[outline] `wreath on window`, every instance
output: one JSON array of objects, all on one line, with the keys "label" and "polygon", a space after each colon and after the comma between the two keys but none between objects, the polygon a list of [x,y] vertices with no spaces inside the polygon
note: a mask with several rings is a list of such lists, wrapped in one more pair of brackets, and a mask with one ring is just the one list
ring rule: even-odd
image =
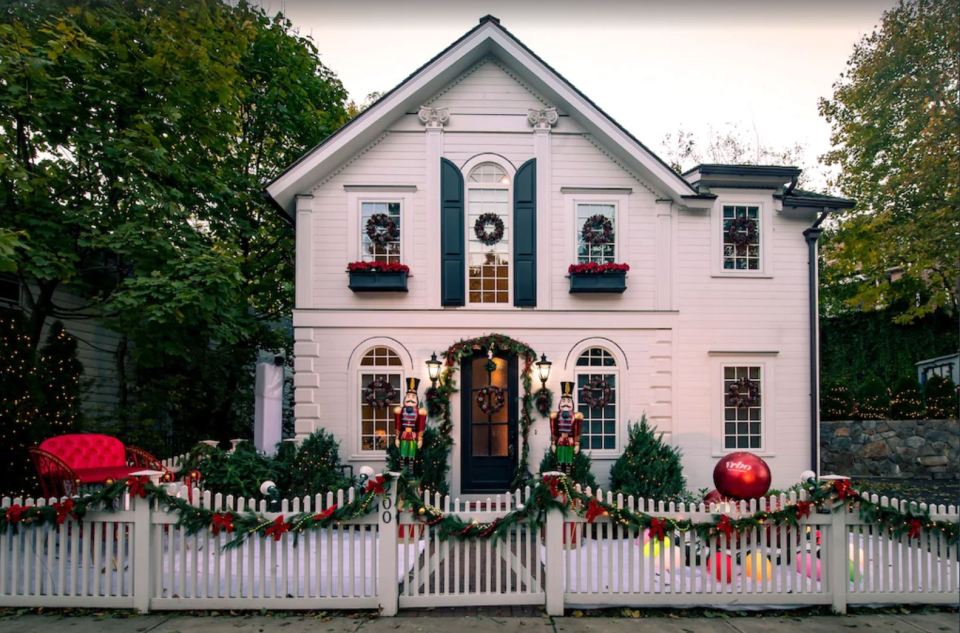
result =
[{"label": "wreath on window", "polygon": [[504,222],[498,214],[490,212],[482,214],[476,220],[474,226],[474,232],[478,240],[485,245],[490,246],[497,244],[503,239],[504,231]]},{"label": "wreath on window", "polygon": [[580,396],[580,403],[584,404],[591,408],[596,407],[602,407],[606,405],[610,402],[612,394],[612,390],[606,380],[598,377],[589,381],[581,387]]},{"label": "wreath on window", "polygon": [[759,400],[759,383],[744,377],[731,384],[728,388],[727,393],[727,400],[728,406],[733,406],[739,409],[756,406]]},{"label": "wreath on window", "polygon": [[506,395],[504,390],[494,386],[487,386],[478,390],[476,397],[476,403],[481,412],[487,415],[493,415],[505,406]]},{"label": "wreath on window", "polygon": [[370,406],[380,408],[385,407],[394,402],[397,394],[396,389],[386,380],[382,378],[376,378],[366,385],[363,390],[363,397],[364,403]]},{"label": "wreath on window", "polygon": [[601,214],[597,214],[587,218],[583,225],[581,232],[581,236],[584,243],[593,246],[599,246],[611,243],[614,239],[613,225],[609,217]]},{"label": "wreath on window", "polygon": [[399,228],[393,218],[384,213],[377,213],[370,216],[366,223],[365,231],[367,236],[374,245],[384,248],[389,244],[398,240],[400,236]]},{"label": "wreath on window", "polygon": [[757,224],[756,220],[752,218],[742,217],[738,217],[728,221],[726,232],[726,241],[737,246],[744,246],[755,243],[758,235]]}]

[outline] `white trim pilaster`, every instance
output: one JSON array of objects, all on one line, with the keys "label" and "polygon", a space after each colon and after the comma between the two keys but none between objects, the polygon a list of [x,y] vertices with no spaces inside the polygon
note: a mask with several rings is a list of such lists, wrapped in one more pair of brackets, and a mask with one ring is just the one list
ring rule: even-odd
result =
[{"label": "white trim pilaster", "polygon": [[551,129],[558,121],[556,108],[546,108],[542,110],[530,110],[528,114],[528,123],[533,127],[534,139],[534,155],[537,166],[537,201],[536,205],[537,225],[537,309],[550,309],[552,305],[551,278],[553,273],[551,252],[552,182],[552,152]]},{"label": "white trim pilaster", "polygon": [[312,203],[313,197],[309,195],[297,195],[296,200],[295,267],[295,307],[299,309],[305,309],[313,307],[313,294],[314,290],[313,277],[313,254]]},{"label": "white trim pilaster", "polygon": [[449,121],[449,113],[444,109],[429,108],[425,106],[420,109],[418,117],[425,126],[426,139],[425,144],[426,163],[425,188],[425,207],[427,214],[427,261],[432,270],[437,271],[427,292],[428,304],[432,307],[439,307],[441,298],[441,276],[439,272],[441,267],[440,222],[440,160],[443,154],[443,125]]}]

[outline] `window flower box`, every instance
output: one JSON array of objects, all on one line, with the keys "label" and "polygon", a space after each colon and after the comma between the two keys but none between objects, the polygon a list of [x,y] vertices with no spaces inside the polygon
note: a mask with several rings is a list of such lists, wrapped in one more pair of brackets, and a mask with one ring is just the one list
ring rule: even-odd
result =
[{"label": "window flower box", "polygon": [[629,268],[629,264],[606,263],[608,264],[587,263],[583,264],[573,264],[568,269],[570,281],[570,293],[623,293],[626,289],[625,277]]},{"label": "window flower box", "polygon": [[353,262],[348,265],[347,270],[349,277],[348,287],[355,292],[408,292],[407,283],[410,268],[404,264],[376,262]]}]

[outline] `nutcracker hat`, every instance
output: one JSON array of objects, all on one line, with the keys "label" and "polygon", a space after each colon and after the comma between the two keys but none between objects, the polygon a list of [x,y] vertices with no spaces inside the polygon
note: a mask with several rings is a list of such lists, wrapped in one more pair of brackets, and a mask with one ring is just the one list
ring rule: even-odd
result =
[{"label": "nutcracker hat", "polygon": [[574,391],[574,382],[570,381],[561,381],[561,397],[568,397],[572,398]]},{"label": "nutcracker hat", "polygon": [[416,394],[418,390],[418,387],[421,381],[419,378],[413,377],[408,377],[406,380],[406,392]]}]

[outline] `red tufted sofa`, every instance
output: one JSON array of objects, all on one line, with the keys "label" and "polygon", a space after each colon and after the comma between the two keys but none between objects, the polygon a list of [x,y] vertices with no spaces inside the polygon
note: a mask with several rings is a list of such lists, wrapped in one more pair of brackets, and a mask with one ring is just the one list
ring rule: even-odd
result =
[{"label": "red tufted sofa", "polygon": [[126,446],[118,439],[107,435],[92,434],[68,434],[49,438],[36,447],[29,449],[40,480],[42,492],[46,498],[63,496],[72,490],[73,485],[96,484],[124,478],[133,472],[146,469],[167,472],[159,460],[149,453],[136,447]]}]

